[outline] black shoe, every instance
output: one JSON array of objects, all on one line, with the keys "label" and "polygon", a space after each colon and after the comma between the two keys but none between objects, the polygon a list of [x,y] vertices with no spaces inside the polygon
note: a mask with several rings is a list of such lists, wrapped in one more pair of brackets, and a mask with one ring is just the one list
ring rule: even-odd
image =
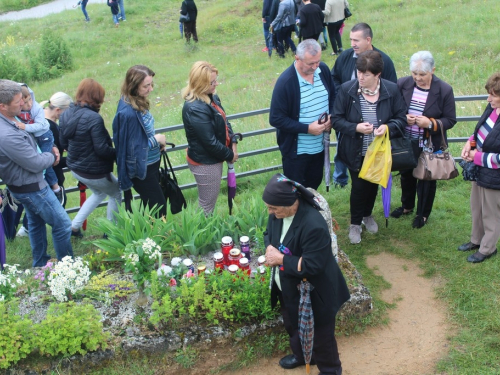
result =
[{"label": "black shoe", "polygon": [[54,192],[54,193],[56,196],[61,205],[64,206],[65,202],[64,186],[60,186],[60,190],[58,192]]},{"label": "black shoe", "polygon": [[334,183],[334,187],[337,188],[341,188],[341,189],[346,187],[346,184]]},{"label": "black shoe", "polygon": [[83,238],[83,235],[80,229],[77,230],[79,231],[73,231],[72,229],[71,233],[71,237],[76,237],[80,239]]},{"label": "black shoe", "polygon": [[402,207],[399,207],[390,213],[390,216],[394,218],[399,218],[404,215],[407,215],[413,212],[413,209],[412,209],[408,211],[404,211],[406,210]]},{"label": "black shoe", "polygon": [[478,263],[482,262],[487,259],[497,254],[497,249],[494,249],[496,250],[492,253],[488,255],[485,255],[483,254],[478,251],[471,255],[467,258],[467,261],[473,263]]},{"label": "black shoe", "polygon": [[297,360],[293,354],[291,354],[284,357],[279,361],[279,364],[282,368],[287,369],[293,369],[297,367],[305,365],[305,363],[304,362],[300,362]]},{"label": "black shoe", "polygon": [[472,243],[473,242],[467,242],[469,243],[465,243],[459,246],[457,250],[460,251],[468,251],[475,250],[480,248],[480,245]]},{"label": "black shoe", "polygon": [[412,227],[417,229],[421,228],[425,225],[427,221],[421,216],[419,215],[417,215],[414,220],[412,224]]},{"label": "black shoe", "polygon": [[345,50],[343,48],[339,48],[338,52],[339,50],[339,54],[343,52]]}]

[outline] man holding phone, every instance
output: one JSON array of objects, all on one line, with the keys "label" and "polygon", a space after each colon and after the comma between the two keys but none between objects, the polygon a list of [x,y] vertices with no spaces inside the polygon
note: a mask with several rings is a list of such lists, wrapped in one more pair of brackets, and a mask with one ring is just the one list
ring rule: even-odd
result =
[{"label": "man holding phone", "polygon": [[319,120],[325,112],[331,114],[335,97],[335,88],[328,66],[321,62],[321,46],[314,40],[308,39],[298,44],[294,63],[284,71],[277,81],[272,96],[269,121],[271,125],[277,129],[277,141],[282,155],[283,171],[285,176],[307,187],[317,189],[323,178],[324,152],[323,133],[331,130],[330,115],[323,116],[323,121]]}]

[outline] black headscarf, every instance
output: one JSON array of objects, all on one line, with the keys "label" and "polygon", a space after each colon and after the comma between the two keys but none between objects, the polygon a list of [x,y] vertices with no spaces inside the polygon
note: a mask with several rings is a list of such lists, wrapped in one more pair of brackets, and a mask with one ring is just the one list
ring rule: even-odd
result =
[{"label": "black headscarf", "polygon": [[262,198],[265,203],[274,206],[282,206],[287,207],[292,206],[299,197],[316,209],[321,210],[320,205],[313,199],[315,198],[314,194],[298,182],[289,179],[282,174],[278,173],[273,176],[265,187]]}]

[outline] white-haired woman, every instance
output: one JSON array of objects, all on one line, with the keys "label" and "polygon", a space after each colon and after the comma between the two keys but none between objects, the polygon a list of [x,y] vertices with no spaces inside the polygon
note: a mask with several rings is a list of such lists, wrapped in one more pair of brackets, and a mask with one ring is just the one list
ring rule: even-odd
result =
[{"label": "white-haired woman", "polygon": [[[410,66],[411,76],[400,78],[397,83],[407,107],[407,121],[406,134],[417,144],[420,151],[425,147],[430,136],[436,152],[441,145],[442,135],[438,119],[442,123],[446,142],[446,131],[452,128],[456,122],[456,113],[454,96],[452,87],[435,75],[435,61],[430,51],[418,51],[410,59]],[[402,194],[401,198],[402,206],[394,210],[390,215],[395,218],[410,214],[415,210],[415,196],[418,195],[417,211],[412,226],[416,228],[421,228],[426,224],[432,209],[436,191],[436,181],[421,181],[413,177],[412,170],[401,171],[401,180]]]}]

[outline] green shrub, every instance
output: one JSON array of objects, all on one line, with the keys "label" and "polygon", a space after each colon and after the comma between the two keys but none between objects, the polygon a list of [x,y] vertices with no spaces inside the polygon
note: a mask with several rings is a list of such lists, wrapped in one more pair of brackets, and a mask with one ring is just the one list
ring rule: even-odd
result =
[{"label": "green shrub", "polygon": [[46,318],[39,324],[34,326],[35,333],[35,345],[39,350],[42,355],[48,354],[53,356],[60,355],[73,355],[77,353],[83,355],[90,351],[94,351],[100,348],[105,349],[107,346],[108,333],[103,332],[103,328],[100,315],[93,305],[88,303],[76,304],[72,301],[66,303],[50,304]]},{"label": "green shrub", "polygon": [[32,52],[28,47],[24,50],[30,62],[30,74],[32,80],[41,81],[46,81],[55,78],[61,77],[65,71],[71,70],[73,65],[73,59],[68,46],[65,41],[51,31],[49,30],[43,34],[39,54],[34,56],[33,57]]},{"label": "green shrub", "polygon": [[29,72],[27,68],[22,63],[11,57],[4,54],[2,54],[0,60],[0,79],[9,79],[18,82],[24,82],[28,81],[29,77]]},{"label": "green shrub", "polygon": [[0,302],[0,319],[2,323],[0,325],[0,369],[6,369],[11,365],[16,363],[20,360],[27,357],[32,352],[32,328],[33,324],[31,320],[18,316],[18,300],[13,300],[9,302]]}]

